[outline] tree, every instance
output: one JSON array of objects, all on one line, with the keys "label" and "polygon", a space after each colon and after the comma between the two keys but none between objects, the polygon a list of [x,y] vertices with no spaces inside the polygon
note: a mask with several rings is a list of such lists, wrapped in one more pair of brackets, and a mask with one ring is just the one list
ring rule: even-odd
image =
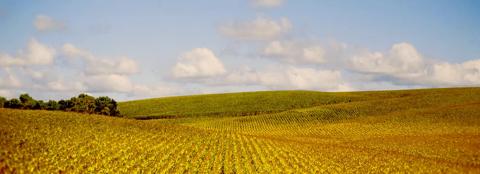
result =
[{"label": "tree", "polygon": [[117,104],[115,100],[110,98],[106,96],[102,96],[95,99],[95,113],[112,116],[119,116],[119,112],[117,108]]},{"label": "tree", "polygon": [[59,100],[61,101],[49,100],[47,103],[42,100],[38,100],[38,101],[34,99],[26,93],[19,95],[19,99],[15,99],[7,100],[3,97],[0,96],[0,107],[13,108],[29,109],[48,110],[58,110],[79,112],[92,114],[93,113],[112,116],[120,116],[120,113],[117,107],[117,103],[114,99],[104,96],[96,98],[92,96],[85,94],[81,94],[77,97],[73,97],[68,100]]},{"label": "tree", "polygon": [[36,104],[36,101],[26,93],[22,94],[21,94],[19,98],[22,104],[24,109],[33,109]]},{"label": "tree", "polygon": [[5,106],[6,108],[10,108],[17,109],[22,107],[23,106],[20,100],[19,100],[15,98],[13,98],[6,102]]},{"label": "tree", "polygon": [[43,100],[39,100],[35,102],[35,104],[32,109],[42,110],[46,109],[47,105],[46,104]]},{"label": "tree", "polygon": [[[60,108],[59,102],[58,104],[57,101],[53,100],[49,100],[46,104],[46,109],[49,110],[59,110]],[[63,101],[62,99],[61,101]]]},{"label": "tree", "polygon": [[94,113],[95,111],[95,98],[86,94],[80,94],[77,98],[73,97],[71,100],[73,103],[73,111],[85,113]]},{"label": "tree", "polygon": [[67,111],[67,109],[68,109],[71,102],[69,101],[71,100],[60,100],[58,103],[59,106],[59,110]]},{"label": "tree", "polygon": [[7,103],[7,99],[3,97],[0,96],[0,108],[4,108],[5,106],[6,101]]},{"label": "tree", "polygon": [[103,96],[95,99],[95,113],[106,115],[110,115],[110,111],[109,107],[111,104],[111,99],[108,97]]},{"label": "tree", "polygon": [[121,116],[120,112],[117,107],[117,103],[113,98],[111,104],[112,102],[112,104],[110,108],[110,116]]}]

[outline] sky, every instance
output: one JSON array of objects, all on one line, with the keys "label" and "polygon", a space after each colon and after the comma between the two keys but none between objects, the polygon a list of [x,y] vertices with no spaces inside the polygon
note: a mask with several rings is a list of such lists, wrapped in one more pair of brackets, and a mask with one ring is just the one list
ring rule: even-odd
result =
[{"label": "sky", "polygon": [[120,101],[167,96],[248,91],[277,90],[357,91],[447,87],[480,86],[480,9],[480,0],[386,0],[382,1],[374,0],[240,0],[178,1],[154,0],[149,1],[107,0],[60,1],[48,0],[0,0],[0,96],[11,98],[27,92],[36,99],[64,99],[83,93],[99,96],[109,96]]}]

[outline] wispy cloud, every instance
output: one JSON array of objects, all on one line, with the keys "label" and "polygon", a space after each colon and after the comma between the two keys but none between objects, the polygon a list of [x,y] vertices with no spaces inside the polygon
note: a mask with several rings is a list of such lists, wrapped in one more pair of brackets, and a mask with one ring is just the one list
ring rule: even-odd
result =
[{"label": "wispy cloud", "polygon": [[45,15],[37,15],[33,23],[34,26],[36,30],[41,32],[58,31],[65,30],[66,28],[65,24],[63,22],[56,20],[49,16]]},{"label": "wispy cloud", "polygon": [[179,57],[177,64],[173,68],[173,73],[174,77],[179,78],[198,78],[209,77],[224,74],[226,70],[225,69],[223,64],[210,49],[206,48],[196,48],[192,50],[184,53]]},{"label": "wispy cloud", "polygon": [[230,38],[241,40],[270,40],[275,39],[279,37],[289,31],[292,27],[291,22],[286,18],[282,18],[278,20],[275,20],[263,17],[257,17],[256,19],[249,21],[239,21],[231,22],[224,24],[219,27],[219,30],[221,34]]},{"label": "wispy cloud", "polygon": [[281,6],[284,2],[284,0],[251,0],[252,5],[256,7],[267,7],[269,8]]}]

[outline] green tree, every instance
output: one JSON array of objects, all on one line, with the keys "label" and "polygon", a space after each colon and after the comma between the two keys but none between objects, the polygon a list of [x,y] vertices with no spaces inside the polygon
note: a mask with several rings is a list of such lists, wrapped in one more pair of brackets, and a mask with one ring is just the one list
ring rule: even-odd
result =
[{"label": "green tree", "polygon": [[25,93],[23,94],[21,94],[19,98],[22,104],[24,109],[33,109],[36,104],[36,101],[30,96],[28,95],[30,94]]},{"label": "green tree", "polygon": [[15,109],[22,108],[23,105],[22,105],[21,101],[15,98],[8,100],[5,105],[6,108],[11,108]]},{"label": "green tree", "polygon": [[37,100],[35,103],[35,104],[32,109],[41,110],[45,110],[47,107],[46,103],[42,100]]},{"label": "green tree", "polygon": [[77,98],[73,97],[71,100],[73,103],[73,111],[85,113],[95,113],[95,98],[86,94],[80,94]]},{"label": "green tree", "polygon": [[95,99],[95,113],[102,114],[102,115],[119,116],[119,112],[117,108],[117,104],[115,100],[110,98],[106,96],[102,96]]},{"label": "green tree", "polygon": [[0,96],[0,108],[4,108],[5,106],[6,101],[7,103],[7,99],[3,97]]},{"label": "green tree", "polygon": [[73,102],[71,101],[73,100],[77,100],[75,99],[77,98],[73,97],[69,100],[61,100],[58,102],[59,106],[59,110],[67,111],[71,111],[74,106]]},{"label": "green tree", "polygon": [[60,106],[58,102],[54,100],[49,100],[46,104],[46,109],[49,110],[59,110],[60,108]]}]

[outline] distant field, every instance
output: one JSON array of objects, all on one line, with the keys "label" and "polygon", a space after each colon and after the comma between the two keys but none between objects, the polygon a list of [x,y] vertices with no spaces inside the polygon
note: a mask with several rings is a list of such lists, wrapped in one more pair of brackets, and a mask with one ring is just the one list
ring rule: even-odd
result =
[{"label": "distant field", "polygon": [[198,95],[160,98],[140,100],[124,102],[119,103],[120,112],[127,117],[173,118],[197,116],[235,116],[256,115],[264,113],[280,112],[291,109],[308,107],[326,104],[340,103],[347,102],[351,99],[357,99],[356,94],[342,93],[335,94],[331,93],[308,91],[267,91],[265,92],[246,92],[240,93],[218,94]]},{"label": "distant field", "polygon": [[435,89],[342,93],[327,93],[304,91],[283,91],[204,95],[152,99],[120,103],[120,111],[128,117],[171,118],[164,119],[140,120],[62,112],[35,111],[0,109],[0,173],[23,172],[35,171],[41,173],[75,172],[90,173],[120,172],[187,173],[316,173],[324,172],[335,173],[399,172],[404,173],[480,173],[480,88],[456,88],[452,89]]}]

